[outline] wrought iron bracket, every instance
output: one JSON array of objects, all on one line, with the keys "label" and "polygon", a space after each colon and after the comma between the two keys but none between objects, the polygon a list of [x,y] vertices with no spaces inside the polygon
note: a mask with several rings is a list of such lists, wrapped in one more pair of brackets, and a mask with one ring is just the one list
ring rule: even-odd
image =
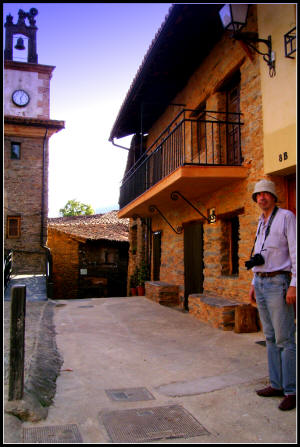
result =
[{"label": "wrought iron bracket", "polygon": [[[276,76],[275,65],[275,54],[272,50],[272,40],[270,34],[267,39],[262,39],[258,38],[258,34],[255,32],[236,32],[233,36],[235,40],[239,40],[243,42],[258,54],[262,55],[269,68],[270,77]],[[254,46],[254,43],[262,43],[266,45],[268,50],[267,53],[264,53]]]},{"label": "wrought iron bracket", "polygon": [[171,228],[176,234],[181,234],[183,230],[183,227],[179,226],[177,227],[177,231],[166,218],[161,212],[155,205],[153,205],[149,206],[149,212],[153,212],[157,211],[160,215]]},{"label": "wrought iron bracket", "polygon": [[208,223],[211,223],[210,219],[208,218],[199,210],[187,199],[178,191],[173,191],[171,194],[171,199],[175,201],[176,200],[178,200],[178,196],[179,196],[187,203],[199,214],[205,219],[206,219]]},{"label": "wrought iron bracket", "polygon": [[295,57],[291,55],[296,52],[297,39],[296,32],[296,27],[294,27],[294,28],[284,35],[284,41],[285,53],[285,57],[293,59],[295,59]]}]

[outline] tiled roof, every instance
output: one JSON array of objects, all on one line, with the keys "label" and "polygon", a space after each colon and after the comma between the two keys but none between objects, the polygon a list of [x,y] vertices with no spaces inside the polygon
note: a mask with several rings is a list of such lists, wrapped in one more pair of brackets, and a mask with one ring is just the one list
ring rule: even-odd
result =
[{"label": "tiled roof", "polygon": [[129,219],[119,219],[117,215],[118,211],[113,211],[103,214],[72,216],[53,218],[48,218],[48,228],[52,228],[72,236],[82,238],[88,240],[108,240],[126,242],[128,241],[129,229]]},{"label": "tiled roof", "polygon": [[[219,11],[223,5],[216,3],[202,4],[174,3],[170,8],[162,24],[155,35],[129,88],[120,109],[110,134],[109,141],[141,132],[141,104],[147,105],[142,117],[143,133],[148,133],[156,121],[165,111],[167,106],[175,106],[173,102],[179,92],[183,89],[191,75],[200,65],[225,32],[219,16]],[[183,103],[176,106],[184,107]]]}]

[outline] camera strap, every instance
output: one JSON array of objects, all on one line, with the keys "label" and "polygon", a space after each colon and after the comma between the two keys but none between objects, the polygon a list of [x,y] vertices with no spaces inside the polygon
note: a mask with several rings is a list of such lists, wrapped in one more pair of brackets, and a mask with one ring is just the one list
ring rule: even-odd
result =
[{"label": "camera strap", "polygon": [[[270,231],[271,225],[276,214],[278,210],[278,208],[276,205],[273,210],[272,214],[269,220],[267,228],[266,228],[264,241],[261,248],[260,253],[262,252],[266,239],[268,236]],[[256,240],[261,228],[262,222],[261,222],[257,232],[256,235],[253,247],[251,253],[250,257],[252,257],[253,252],[255,247]]]}]

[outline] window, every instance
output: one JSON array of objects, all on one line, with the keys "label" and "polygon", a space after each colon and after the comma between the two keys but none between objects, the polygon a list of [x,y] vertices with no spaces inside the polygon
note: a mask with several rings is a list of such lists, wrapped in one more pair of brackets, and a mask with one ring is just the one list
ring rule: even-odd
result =
[{"label": "window", "polygon": [[240,71],[238,71],[228,79],[225,80],[219,91],[222,95],[222,106],[220,111],[226,111],[226,147],[227,145],[226,153],[222,154],[226,162],[227,165],[237,165],[241,163],[240,134],[240,84],[241,80]]},{"label": "window", "polygon": [[158,231],[153,234],[153,280],[157,282],[160,278],[161,257],[161,236],[162,232]]},{"label": "window", "polygon": [[12,142],[11,143],[11,159],[20,159],[21,145],[20,143]]},{"label": "window", "polygon": [[21,236],[21,217],[19,216],[8,216],[7,219],[7,238],[17,238]]},{"label": "window", "polygon": [[203,162],[207,163],[207,134],[206,121],[205,123],[206,117],[206,103],[203,103],[201,107],[199,109],[199,114],[197,118],[198,120],[197,132],[198,140],[198,146],[199,163]]},{"label": "window", "polygon": [[239,271],[238,240],[239,242],[239,220],[238,215],[230,218],[223,220],[222,225],[222,249],[221,247],[222,255],[221,263],[222,267],[222,275],[238,275]]}]

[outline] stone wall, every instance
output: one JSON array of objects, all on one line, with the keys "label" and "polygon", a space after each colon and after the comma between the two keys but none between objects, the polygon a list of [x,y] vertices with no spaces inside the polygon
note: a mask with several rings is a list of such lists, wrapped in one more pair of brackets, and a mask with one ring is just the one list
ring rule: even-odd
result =
[{"label": "stone wall", "polygon": [[145,242],[147,230],[146,224],[145,226],[139,218],[134,219],[130,219],[129,240],[129,254],[128,265],[127,288],[127,294],[129,297],[130,291],[130,279],[134,274],[136,267],[140,266],[142,261],[145,257]]},{"label": "stone wall", "polygon": [[72,299],[77,298],[78,294],[79,255],[79,242],[62,232],[49,228],[48,231],[48,238],[47,245],[50,249],[52,255],[53,267],[53,299]]},{"label": "stone wall", "polygon": [[[33,69],[36,71],[32,71],[30,65],[26,63],[17,63],[5,61],[4,80],[5,89],[4,92],[4,114],[13,116],[43,118],[49,119],[50,115],[50,83],[53,67],[36,64]],[[23,89],[30,95],[30,102],[26,108],[21,108],[13,104],[11,97],[12,92],[18,89]]]},{"label": "stone wall", "polygon": [[164,282],[158,281],[150,281],[145,283],[145,296],[151,300],[162,305],[173,307],[178,307],[180,304],[178,289],[178,286]]},{"label": "stone wall", "polygon": [[70,299],[92,297],[115,296],[122,296],[126,295],[126,284],[128,256],[128,243],[108,240],[103,241],[99,240],[87,241],[74,238],[70,235],[54,228],[49,227],[47,245],[51,251],[53,268],[53,299]]},{"label": "stone wall", "polygon": [[[242,113],[241,140],[241,148],[244,166],[248,168],[248,178],[233,183],[229,181],[226,185],[211,193],[194,198],[192,204],[206,215],[208,209],[215,208],[217,219],[216,224],[208,224],[203,218],[203,229],[204,293],[212,294],[241,303],[247,303],[252,274],[245,269],[244,262],[249,258],[254,239],[260,211],[251,198],[255,183],[262,178],[268,177],[276,183],[279,200],[278,206],[284,207],[287,205],[284,178],[277,176],[264,176],[262,109],[259,56],[254,53],[250,58],[239,42],[232,39],[225,33],[201,65],[197,68],[184,87],[170,102],[186,105],[186,109],[195,109],[203,103],[207,110],[224,110],[224,96],[222,90],[224,85],[236,72],[240,71],[240,109]],[[160,281],[178,286],[180,302],[184,294],[184,232],[177,235],[157,213],[152,215],[152,231],[162,231]],[[237,216],[239,223],[238,258],[238,273],[233,275],[225,264],[226,251],[224,241],[225,222],[228,216]],[[181,200],[167,200],[159,207],[174,228],[202,218],[188,205]],[[178,107],[168,107],[150,130],[147,143],[148,148],[174,118],[179,111]],[[250,6],[250,13],[247,25],[247,31],[257,31],[256,6]],[[130,261],[131,271],[136,261],[131,254]],[[139,246],[134,257],[138,256]]]},{"label": "stone wall", "polygon": [[[27,138],[17,136],[13,137],[5,137],[4,158],[4,186],[5,196],[4,219],[4,227],[5,249],[12,249],[14,253],[13,273],[45,273],[45,250],[41,247],[46,243],[47,237],[48,190],[48,147],[46,144],[44,191],[44,213],[42,221],[43,164],[43,138]],[[7,216],[21,216],[21,236],[18,238],[7,238]],[[21,143],[21,155],[20,159],[11,159],[11,142],[16,142]]]}]

